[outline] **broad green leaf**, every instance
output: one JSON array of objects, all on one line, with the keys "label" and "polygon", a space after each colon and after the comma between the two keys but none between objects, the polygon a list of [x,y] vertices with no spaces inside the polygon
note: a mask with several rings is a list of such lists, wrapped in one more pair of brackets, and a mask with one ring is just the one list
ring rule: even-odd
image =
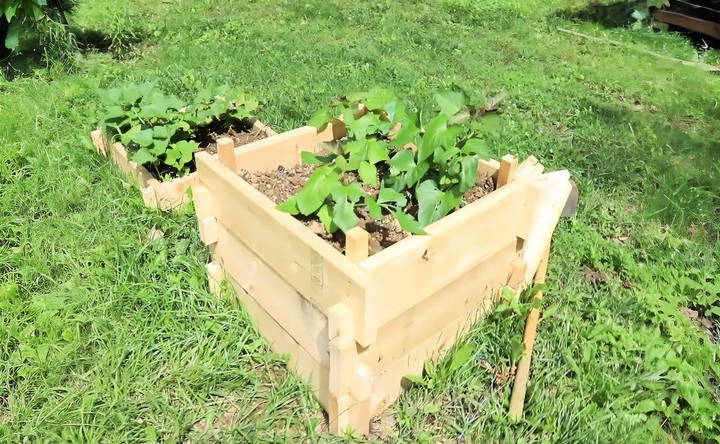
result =
[{"label": "broad green leaf", "polygon": [[398,210],[393,213],[395,217],[400,225],[402,229],[413,234],[422,235],[428,234],[423,230],[421,225],[411,216],[405,213],[401,210]]},{"label": "broad green leaf", "polygon": [[199,144],[196,142],[186,141],[182,140],[174,144],[174,148],[179,151],[181,155],[180,158],[181,164],[184,165],[191,161],[194,152],[199,148]]},{"label": "broad green leaf", "polygon": [[365,195],[364,202],[369,212],[370,216],[374,219],[378,220],[382,218],[382,211],[381,207],[373,197],[369,195]]},{"label": "broad green leaf", "polygon": [[16,20],[12,21],[9,19],[7,20],[11,23],[9,25],[4,43],[5,47],[13,51],[19,47],[19,36],[21,28],[21,20]]},{"label": "broad green leaf", "polygon": [[367,141],[367,159],[371,164],[375,164],[381,161],[389,161],[389,151],[385,143],[386,142],[381,142],[375,139],[371,139]]},{"label": "broad green leaf", "polygon": [[391,142],[393,146],[403,147],[409,143],[414,142],[419,132],[419,130],[415,124],[411,123],[405,123],[405,121]]},{"label": "broad green leaf", "polygon": [[474,187],[477,181],[477,174],[478,158],[475,156],[466,156],[461,159],[461,167],[460,190],[463,193],[473,187]]},{"label": "broad green leaf", "polygon": [[375,166],[368,162],[364,161],[359,164],[358,173],[362,181],[367,184],[373,186],[378,186],[379,184],[377,176],[377,170]]},{"label": "broad green leaf", "polygon": [[384,107],[389,103],[397,100],[393,92],[387,89],[381,88],[372,88],[366,95],[364,99],[364,104],[367,108],[371,110],[380,109]]},{"label": "broad green leaf", "polygon": [[412,187],[423,179],[430,169],[430,164],[426,161],[419,163],[415,168],[410,169],[406,174],[404,179],[408,187]]},{"label": "broad green leaf", "polygon": [[127,131],[121,135],[121,143],[127,146],[132,140],[135,135],[141,131],[141,127],[140,125],[136,125],[132,127]]},{"label": "broad green leaf", "polygon": [[319,110],[312,116],[308,122],[308,126],[314,126],[320,130],[324,129],[327,124],[333,117],[330,108],[326,107]]},{"label": "broad green leaf", "polygon": [[348,184],[344,184],[338,180],[333,183],[330,190],[335,200],[339,200],[343,198],[348,198],[352,203],[357,202],[361,198],[363,194],[363,190],[358,182],[352,182]]},{"label": "broad green leaf", "polygon": [[346,122],[347,127],[352,136],[358,139],[363,139],[367,137],[367,135],[373,133],[377,129],[378,117],[373,114],[367,114],[351,122]]},{"label": "broad green leaf", "polygon": [[153,137],[157,139],[168,139],[172,137],[175,131],[171,126],[153,126],[152,131]]},{"label": "broad green leaf", "polygon": [[463,93],[454,91],[445,91],[435,94],[435,99],[439,106],[441,114],[442,114],[449,118],[459,112],[465,105],[465,98]]},{"label": "broad green leaf", "polygon": [[366,139],[359,140],[354,140],[346,142],[342,146],[342,152],[348,154],[346,153],[351,153],[360,154],[364,157],[367,150],[367,146],[369,141]]},{"label": "broad green leaf", "polygon": [[395,154],[389,162],[391,166],[399,171],[408,171],[415,167],[415,154],[412,150],[408,149],[404,149]]},{"label": "broad green leaf", "polygon": [[457,349],[452,353],[452,357],[448,367],[448,372],[453,372],[469,362],[475,353],[475,346],[471,343],[466,343]]},{"label": "broad green leaf", "polygon": [[442,203],[443,191],[439,189],[434,180],[425,180],[416,187],[416,196],[419,205],[418,216],[418,221],[422,226],[426,226],[439,219],[442,212]]},{"label": "broad green leaf", "polygon": [[157,158],[145,148],[142,148],[132,154],[132,160],[136,163],[140,165],[152,164],[156,162]]},{"label": "broad green leaf", "polygon": [[356,226],[359,220],[354,211],[354,205],[346,198],[337,201],[333,209],[333,222],[345,233]]},{"label": "broad green leaf", "polygon": [[313,172],[304,186],[296,195],[297,207],[303,215],[309,215],[315,212],[324,202],[327,197],[330,193],[330,189],[333,181],[338,182],[338,176],[333,174],[333,170],[326,167],[319,167]]},{"label": "broad green leaf", "polygon": [[153,130],[150,128],[142,130],[136,132],[132,135],[131,140],[136,143],[142,147],[150,147],[153,143]]},{"label": "broad green leaf", "polygon": [[160,155],[165,152],[165,151],[169,145],[169,139],[153,139],[153,143],[151,147],[148,148],[150,152],[151,152],[155,155]]},{"label": "broad green leaf", "polygon": [[421,162],[431,157],[435,150],[440,145],[442,134],[447,128],[447,117],[443,115],[439,115],[429,121],[426,126],[425,131],[420,142],[418,149],[418,157],[417,161]]},{"label": "broad green leaf", "polygon": [[473,138],[466,141],[460,151],[465,154],[473,154],[478,156],[483,159],[488,159],[491,157],[489,148],[486,142],[481,139]]},{"label": "broad green leaf", "polygon": [[337,156],[334,154],[323,156],[319,155],[316,153],[305,151],[301,152],[301,157],[302,163],[307,165],[312,164],[323,164],[331,162]]},{"label": "broad green leaf", "polygon": [[439,144],[444,147],[448,148],[456,146],[457,139],[464,130],[464,128],[460,126],[450,126],[444,131],[439,134]]},{"label": "broad green leaf", "polygon": [[331,233],[335,232],[339,228],[333,221],[333,210],[328,204],[324,204],[318,209],[317,215],[323,225],[326,232]]},{"label": "broad green leaf", "polygon": [[295,195],[281,204],[277,205],[276,209],[290,214],[295,215],[299,214],[299,210],[297,206],[297,201]]},{"label": "broad green leaf", "polygon": [[407,198],[401,193],[393,189],[389,188],[382,188],[379,192],[378,196],[377,201],[380,204],[392,202],[397,204],[398,207],[402,208],[407,205]]}]

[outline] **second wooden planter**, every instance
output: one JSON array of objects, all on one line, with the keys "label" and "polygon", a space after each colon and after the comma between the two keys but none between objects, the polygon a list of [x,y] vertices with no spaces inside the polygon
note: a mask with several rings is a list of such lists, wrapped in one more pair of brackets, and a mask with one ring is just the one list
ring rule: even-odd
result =
[{"label": "second wooden planter", "polygon": [[[122,143],[116,142],[110,146],[104,134],[99,130],[91,132],[91,138],[96,151],[105,156],[109,156],[118,166],[140,189],[146,206],[159,209],[163,211],[176,209],[185,205],[190,199],[187,191],[197,178],[196,172],[168,181],[161,181],[155,178],[150,171],[130,159],[130,154],[128,150]],[[258,120],[254,120],[252,129],[263,133],[266,138],[277,134],[272,129]],[[218,145],[218,153],[234,149],[232,145]]]},{"label": "second wooden planter", "polygon": [[437,358],[454,343],[463,329],[491,305],[504,286],[519,290],[531,280],[545,252],[571,188],[567,170],[543,174],[543,167],[532,157],[519,165],[513,157],[481,163],[477,173],[495,175],[498,189],[427,227],[427,236],[412,235],[368,258],[367,235],[359,227],[348,232],[345,256],[292,216],[275,209],[275,203],[236,174],[241,170],[264,171],[299,165],[301,151],[320,151],[320,143],[342,138],[342,129],[330,127],[320,134],[314,127],[304,127],[247,145],[217,158],[201,152],[197,156],[198,177],[192,185],[201,238],[212,249],[213,261],[207,267],[212,290],[225,280],[231,285],[261,331],[277,352],[290,354],[290,366],[302,377],[310,380],[319,401],[328,412],[331,430],[338,433],[349,426],[366,434],[371,418],[381,412],[400,395],[403,376],[422,372],[424,361]]}]

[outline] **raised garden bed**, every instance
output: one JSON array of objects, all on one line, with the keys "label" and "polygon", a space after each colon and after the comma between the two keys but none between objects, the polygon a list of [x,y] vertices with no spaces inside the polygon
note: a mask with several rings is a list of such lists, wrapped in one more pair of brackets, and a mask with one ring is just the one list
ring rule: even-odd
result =
[{"label": "raised garden bed", "polygon": [[[110,156],[118,166],[140,189],[146,206],[160,209],[164,211],[180,208],[190,200],[187,190],[197,178],[197,173],[194,171],[187,175],[168,181],[163,181],[142,165],[138,164],[130,159],[129,151],[122,143],[116,142],[110,145],[101,130],[96,130],[91,133],[93,144],[97,152],[105,156]],[[246,131],[228,135],[210,143],[205,150],[210,154],[228,155],[233,149],[259,139],[267,138],[276,134],[272,129],[258,120],[254,120],[249,124],[250,128]]]},{"label": "raised garden bed", "polygon": [[192,185],[201,238],[212,249],[213,261],[207,266],[211,289],[216,292],[223,279],[229,283],[275,351],[290,355],[290,367],[311,382],[319,401],[328,413],[331,432],[339,432],[351,426],[362,434],[367,432],[371,418],[384,410],[400,395],[403,376],[422,372],[424,361],[437,358],[454,343],[466,326],[487,310],[504,286],[519,290],[530,282],[545,252],[571,188],[567,170],[543,174],[543,167],[533,156],[520,164],[511,156],[478,164],[478,178],[491,176],[497,189],[424,228],[428,235],[409,235],[372,255],[369,250],[369,234],[359,226],[345,233],[344,255],[294,216],[279,211],[271,199],[240,177],[240,173],[267,173],[282,168],[291,169],[300,164],[301,151],[321,152],[323,143],[343,138],[343,127],[331,125],[319,134],[315,127],[304,127],[255,142],[226,156],[196,155],[198,179]]}]

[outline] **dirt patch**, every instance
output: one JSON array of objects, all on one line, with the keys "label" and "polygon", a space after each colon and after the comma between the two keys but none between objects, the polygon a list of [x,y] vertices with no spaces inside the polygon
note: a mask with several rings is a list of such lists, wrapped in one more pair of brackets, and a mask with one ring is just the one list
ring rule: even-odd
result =
[{"label": "dirt patch", "polygon": [[584,280],[594,286],[598,286],[604,284],[608,282],[609,278],[605,273],[586,267],[582,272],[582,276]]},{"label": "dirt patch", "polygon": [[[267,172],[253,172],[242,169],[239,174],[247,182],[267,196],[276,204],[281,204],[294,195],[302,188],[311,174],[316,169],[318,165],[299,165],[292,168],[287,168],[280,166],[275,170]],[[381,220],[374,220],[365,207],[357,209],[356,213],[359,218],[358,225],[370,233],[369,251],[371,255],[411,235],[401,228],[395,218],[389,215]],[[344,253],[345,239],[344,233],[339,230],[332,234],[325,232],[324,227],[317,217],[296,216],[305,225],[339,251]],[[465,193],[465,204],[471,203],[493,191],[495,187],[492,177],[483,177],[477,185]],[[379,190],[363,185],[364,190],[370,194],[376,194]],[[344,180],[349,183],[356,179],[354,175],[348,175]],[[409,207],[405,210],[414,215],[418,209]]]},{"label": "dirt patch", "polygon": [[371,441],[376,441],[387,442],[392,437],[396,436],[398,430],[396,417],[392,415],[374,417],[371,421],[369,429],[369,434],[365,437]]},{"label": "dirt patch", "polygon": [[212,139],[201,149],[211,154],[217,154],[217,139],[224,137],[228,137],[232,139],[236,147],[245,145],[267,137],[263,130],[251,126],[249,129],[244,129],[237,131],[232,128],[229,130],[220,134],[216,133],[212,133],[208,136]]},{"label": "dirt patch", "polygon": [[688,307],[681,307],[679,310],[699,328],[706,333],[711,342],[716,343],[720,342],[720,319],[716,319],[714,322],[712,318],[706,317],[699,313],[699,312]]}]

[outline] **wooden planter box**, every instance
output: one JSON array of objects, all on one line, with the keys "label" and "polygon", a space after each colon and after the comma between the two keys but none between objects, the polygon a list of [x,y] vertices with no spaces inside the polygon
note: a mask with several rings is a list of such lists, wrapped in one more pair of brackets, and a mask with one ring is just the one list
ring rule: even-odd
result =
[{"label": "wooden planter box", "polygon": [[[105,156],[109,155],[119,167],[140,189],[146,206],[159,209],[163,211],[181,208],[190,200],[187,190],[197,178],[197,172],[190,173],[189,175],[164,182],[154,178],[152,174],[143,165],[139,165],[130,159],[130,153],[122,143],[117,142],[108,147],[108,141],[102,131],[96,130],[91,133],[92,142],[97,152]],[[267,138],[276,134],[272,129],[256,119],[253,123],[253,128],[263,132]],[[220,152],[220,144],[218,144],[218,152]],[[228,149],[226,144],[225,149]]]},{"label": "wooden planter box", "polygon": [[292,216],[275,209],[275,203],[236,174],[239,170],[264,171],[300,164],[300,151],[319,151],[319,143],[340,138],[343,129],[330,127],[319,135],[314,127],[304,127],[246,145],[231,157],[214,158],[204,152],[197,155],[198,179],[193,185],[201,239],[212,249],[213,261],[207,266],[211,289],[217,291],[222,280],[229,282],[263,334],[277,352],[290,354],[290,366],[302,377],[310,381],[318,399],[328,413],[331,432],[341,432],[348,426],[367,434],[370,420],[393,402],[401,393],[401,380],[405,375],[422,372],[424,361],[437,358],[454,343],[465,327],[488,309],[504,286],[519,290],[530,282],[548,245],[571,188],[567,170],[543,174],[543,168],[533,156],[519,166],[513,156],[481,163],[477,173],[495,175],[500,188],[425,228],[429,235],[414,235],[368,257],[367,239],[359,227],[349,232],[345,256]]}]

